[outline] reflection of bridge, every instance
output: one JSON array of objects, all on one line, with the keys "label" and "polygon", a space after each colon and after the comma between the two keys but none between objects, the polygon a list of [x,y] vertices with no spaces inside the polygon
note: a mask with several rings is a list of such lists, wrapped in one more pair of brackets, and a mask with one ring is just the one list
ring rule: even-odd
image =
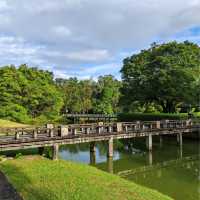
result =
[{"label": "reflection of bridge", "polygon": [[113,139],[120,139],[142,137],[146,137],[146,141],[147,147],[151,152],[152,148],[152,136],[173,135],[177,135],[177,139],[181,147],[182,145],[182,133],[191,133],[192,129],[192,123],[190,120],[182,121],[173,121],[165,120],[161,121],[143,122],[139,121],[127,123],[123,122],[111,123],[85,124],[58,126],[60,127],[55,127],[51,124],[49,124],[44,128],[36,128],[14,129],[0,129],[0,151],[13,150],[20,149],[35,148],[48,146],[52,146],[53,152],[53,158],[56,159],[57,158],[59,145],[68,144],[73,144],[91,142],[90,151],[95,151],[95,143],[93,142],[108,140],[108,156],[111,157],[113,156]]},{"label": "reflection of bridge", "polygon": [[[122,177],[123,177],[136,174],[137,173],[142,173],[150,171],[157,169],[159,169],[175,165],[182,164],[182,165],[187,167],[187,163],[189,162],[193,163],[191,162],[195,161],[200,158],[199,154],[194,156],[191,156],[185,157],[178,159],[166,161],[158,163],[156,163],[152,165],[152,158],[150,158],[150,165],[145,166],[133,169],[122,171],[118,172],[117,174]],[[152,155],[149,155],[149,157],[152,157]],[[151,154],[150,152],[149,154]]]}]

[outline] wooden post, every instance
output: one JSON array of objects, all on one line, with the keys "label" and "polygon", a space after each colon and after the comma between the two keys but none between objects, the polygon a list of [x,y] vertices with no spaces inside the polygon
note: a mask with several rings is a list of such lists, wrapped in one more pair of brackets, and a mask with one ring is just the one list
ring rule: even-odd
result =
[{"label": "wooden post", "polygon": [[60,136],[63,137],[67,136],[68,134],[68,126],[66,125],[61,125],[60,128]]},{"label": "wooden post", "polygon": [[49,132],[49,137],[53,137],[54,135],[54,129],[50,129]]},{"label": "wooden post", "polygon": [[129,126],[125,125],[125,130],[126,134],[128,131],[128,127]]},{"label": "wooden post", "polygon": [[19,132],[16,132],[15,135],[15,139],[18,140],[20,135],[19,136]]},{"label": "wooden post", "polygon": [[96,129],[98,135],[99,134],[101,133],[101,127],[98,126]]},{"label": "wooden post", "polygon": [[57,160],[58,158],[59,149],[59,145],[58,144],[54,144],[52,147],[52,153],[53,151],[52,156],[53,161],[54,160]]},{"label": "wooden post", "polygon": [[33,138],[36,139],[37,139],[37,130],[35,130],[37,129],[33,130]]},{"label": "wooden post", "polygon": [[163,123],[163,128],[168,128],[168,126],[169,120],[164,120]]},{"label": "wooden post", "polygon": [[77,135],[77,129],[74,127],[72,130],[73,135]]},{"label": "wooden post", "polygon": [[99,134],[103,132],[104,132],[104,125],[103,127],[104,123],[102,122],[98,122],[98,126],[99,126],[97,129],[97,133]]},{"label": "wooden post", "polygon": [[88,128],[90,127],[86,128],[86,134],[90,134],[90,128]]},{"label": "wooden post", "polygon": [[186,121],[186,126],[187,128],[192,126],[192,121],[193,120],[189,119],[187,120]]},{"label": "wooden post", "polygon": [[51,131],[54,127],[54,125],[52,124],[46,124],[46,129],[47,127],[46,133],[47,133],[49,137],[53,137]]},{"label": "wooden post", "polygon": [[140,130],[140,121],[136,121],[136,130]]},{"label": "wooden post", "polygon": [[108,157],[113,157],[113,137],[111,137],[108,141]]},{"label": "wooden post", "polygon": [[150,133],[146,138],[146,145],[148,150],[151,151],[152,151],[152,136]]},{"label": "wooden post", "polygon": [[108,127],[108,132],[111,133],[112,131],[112,126],[110,124]]},{"label": "wooden post", "polygon": [[117,132],[122,132],[123,131],[122,124],[123,123],[117,123]]},{"label": "wooden post", "polygon": [[82,135],[84,132],[84,128],[82,127],[80,129]]},{"label": "wooden post", "polygon": [[52,124],[46,124],[46,128],[49,129],[53,129],[54,127],[54,125]]},{"label": "wooden post", "polygon": [[159,125],[161,124],[160,121],[156,121],[156,129],[160,129],[161,126]]}]

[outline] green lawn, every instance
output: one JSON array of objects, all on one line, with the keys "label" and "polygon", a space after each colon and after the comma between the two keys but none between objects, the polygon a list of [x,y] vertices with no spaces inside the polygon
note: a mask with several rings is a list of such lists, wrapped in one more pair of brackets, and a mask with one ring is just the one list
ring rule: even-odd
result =
[{"label": "green lawn", "polygon": [[30,125],[27,125],[19,123],[13,122],[8,120],[4,120],[0,119],[0,128],[18,128],[23,127],[27,127]]},{"label": "green lawn", "polygon": [[102,171],[90,166],[83,164],[79,164],[62,160],[56,161],[49,160],[38,156],[30,156],[6,161],[0,164],[0,168],[6,175],[10,181],[25,200],[170,200],[170,198],[161,194],[156,191],[143,187],[114,175]]}]

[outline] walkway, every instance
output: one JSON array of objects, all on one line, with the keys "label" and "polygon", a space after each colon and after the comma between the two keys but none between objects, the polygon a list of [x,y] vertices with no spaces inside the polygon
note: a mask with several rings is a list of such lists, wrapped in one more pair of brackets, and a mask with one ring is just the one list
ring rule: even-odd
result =
[{"label": "walkway", "polygon": [[0,174],[0,200],[22,200],[22,198],[18,195],[16,191],[8,181],[7,179],[1,171]]}]

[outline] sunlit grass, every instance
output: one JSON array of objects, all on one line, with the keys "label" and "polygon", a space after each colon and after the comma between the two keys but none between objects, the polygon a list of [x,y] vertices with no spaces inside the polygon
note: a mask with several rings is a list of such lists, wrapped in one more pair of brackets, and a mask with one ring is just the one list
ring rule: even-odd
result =
[{"label": "sunlit grass", "polygon": [[0,119],[0,128],[17,128],[24,127],[28,127],[29,125],[18,123],[7,120],[4,120]]},{"label": "sunlit grass", "polygon": [[15,186],[17,190],[25,200],[96,200],[165,200],[170,200],[170,198],[155,191],[133,183],[114,175],[102,171],[90,166],[83,164],[79,164],[60,160],[56,161],[49,160],[38,156],[30,156],[6,161],[0,164],[0,168],[6,175],[11,183]]}]

